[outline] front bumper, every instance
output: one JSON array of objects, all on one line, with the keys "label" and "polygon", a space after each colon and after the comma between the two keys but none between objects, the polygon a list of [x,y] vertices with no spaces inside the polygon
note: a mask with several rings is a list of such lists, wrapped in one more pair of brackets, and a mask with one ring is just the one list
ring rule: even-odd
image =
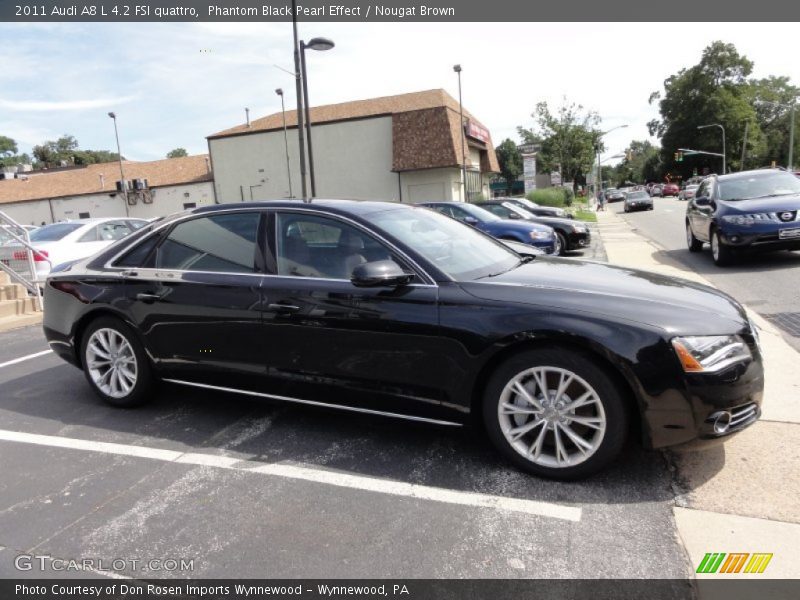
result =
[{"label": "front bumper", "polygon": [[[747,227],[734,227],[726,225],[719,228],[720,242],[735,250],[759,252],[759,251],[800,250],[800,221],[781,225],[776,224],[772,225],[766,224]],[[780,231],[791,232],[782,235]]]},{"label": "front bumper", "polygon": [[625,207],[630,210],[634,210],[649,209],[653,207],[653,201],[637,201],[635,202],[626,202]]},{"label": "front bumper", "polygon": [[571,232],[566,236],[567,246],[567,250],[585,249],[591,244],[591,234],[588,230],[585,232]]}]

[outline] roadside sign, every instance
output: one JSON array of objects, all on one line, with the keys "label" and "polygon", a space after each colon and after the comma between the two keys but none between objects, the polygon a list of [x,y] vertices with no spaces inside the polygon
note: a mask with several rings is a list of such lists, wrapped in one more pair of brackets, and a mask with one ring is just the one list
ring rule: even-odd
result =
[{"label": "roadside sign", "polygon": [[516,147],[521,154],[535,154],[541,150],[541,144],[523,144]]},{"label": "roadside sign", "polygon": [[561,185],[562,181],[561,174],[557,172],[551,172],[550,175],[551,185],[552,185],[556,186]]}]

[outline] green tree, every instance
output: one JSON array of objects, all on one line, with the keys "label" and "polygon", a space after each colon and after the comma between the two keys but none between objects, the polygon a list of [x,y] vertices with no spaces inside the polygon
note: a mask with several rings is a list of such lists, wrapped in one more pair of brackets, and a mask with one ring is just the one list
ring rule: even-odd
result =
[{"label": "green tree", "polygon": [[166,158],[172,158],[187,157],[188,155],[187,149],[180,147],[174,149],[167,153]]},{"label": "green tree", "polygon": [[585,110],[583,106],[569,101],[565,97],[563,102],[554,115],[546,102],[537,103],[535,111],[532,115],[536,121],[537,129],[528,129],[518,126],[518,132],[526,143],[541,143],[542,148],[538,161],[543,170],[561,172],[563,182],[572,181],[574,189],[579,183],[585,182],[585,174],[591,170],[596,152],[604,149],[597,127],[601,121],[595,112]]},{"label": "green tree", "polygon": [[683,69],[665,80],[663,98],[658,91],[650,96],[650,102],[659,101],[660,118],[647,123],[651,134],[662,138],[661,158],[663,170],[686,177],[695,169],[707,168],[713,172],[721,172],[721,161],[718,157],[699,155],[689,156],[682,162],[675,162],[674,154],[680,147],[719,152],[723,146],[719,128],[698,129],[699,125],[718,123],[725,127],[727,164],[735,170],[742,167],[735,151],[742,148],[745,124],[749,122],[748,143],[758,144],[762,136],[753,101],[753,93],[748,79],[753,69],[753,63],[738,52],[732,44],[716,41],[704,49],[699,63],[687,69]]},{"label": "green tree", "polygon": [[6,158],[16,154],[18,151],[18,147],[16,141],[9,137],[0,135],[0,158]]},{"label": "green tree", "polygon": [[499,165],[501,175],[506,183],[507,194],[511,194],[513,184],[523,172],[523,164],[522,157],[516,145],[512,140],[507,138],[495,149]]}]

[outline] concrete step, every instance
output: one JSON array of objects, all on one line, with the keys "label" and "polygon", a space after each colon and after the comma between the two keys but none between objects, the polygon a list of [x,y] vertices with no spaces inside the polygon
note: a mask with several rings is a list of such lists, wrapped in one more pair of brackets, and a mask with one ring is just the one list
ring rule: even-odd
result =
[{"label": "concrete step", "polygon": [[36,312],[36,299],[32,297],[24,297],[26,298],[21,298],[6,300],[0,300],[0,318],[8,317],[32,313]]},{"label": "concrete step", "polygon": [[0,318],[0,332],[2,332],[22,327],[41,324],[43,316],[41,312],[35,312],[33,313],[4,317]]},{"label": "concrete step", "polygon": [[0,284],[0,301],[5,300],[10,300],[28,297],[28,293],[26,288],[20,284]]},{"label": "concrete step", "polygon": [[12,283],[12,282],[9,275],[4,271],[0,270],[0,285],[6,285]]}]

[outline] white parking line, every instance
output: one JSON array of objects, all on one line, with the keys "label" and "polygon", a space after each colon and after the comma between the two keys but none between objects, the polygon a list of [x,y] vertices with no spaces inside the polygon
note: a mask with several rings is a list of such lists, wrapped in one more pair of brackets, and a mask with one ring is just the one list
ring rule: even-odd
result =
[{"label": "white parking line", "polygon": [[578,522],[582,519],[582,509],[552,503],[441,488],[293,465],[246,461],[231,457],[196,453],[189,453],[171,450],[37,434],[5,430],[0,430],[0,441],[14,442],[150,459],[179,464],[188,464],[241,471],[257,474],[287,478],[371,492],[450,504],[487,508]]},{"label": "white parking line", "polygon": [[49,354],[54,352],[50,349],[44,351],[28,355],[9,361],[0,364],[0,368],[6,367],[39,357]]}]

